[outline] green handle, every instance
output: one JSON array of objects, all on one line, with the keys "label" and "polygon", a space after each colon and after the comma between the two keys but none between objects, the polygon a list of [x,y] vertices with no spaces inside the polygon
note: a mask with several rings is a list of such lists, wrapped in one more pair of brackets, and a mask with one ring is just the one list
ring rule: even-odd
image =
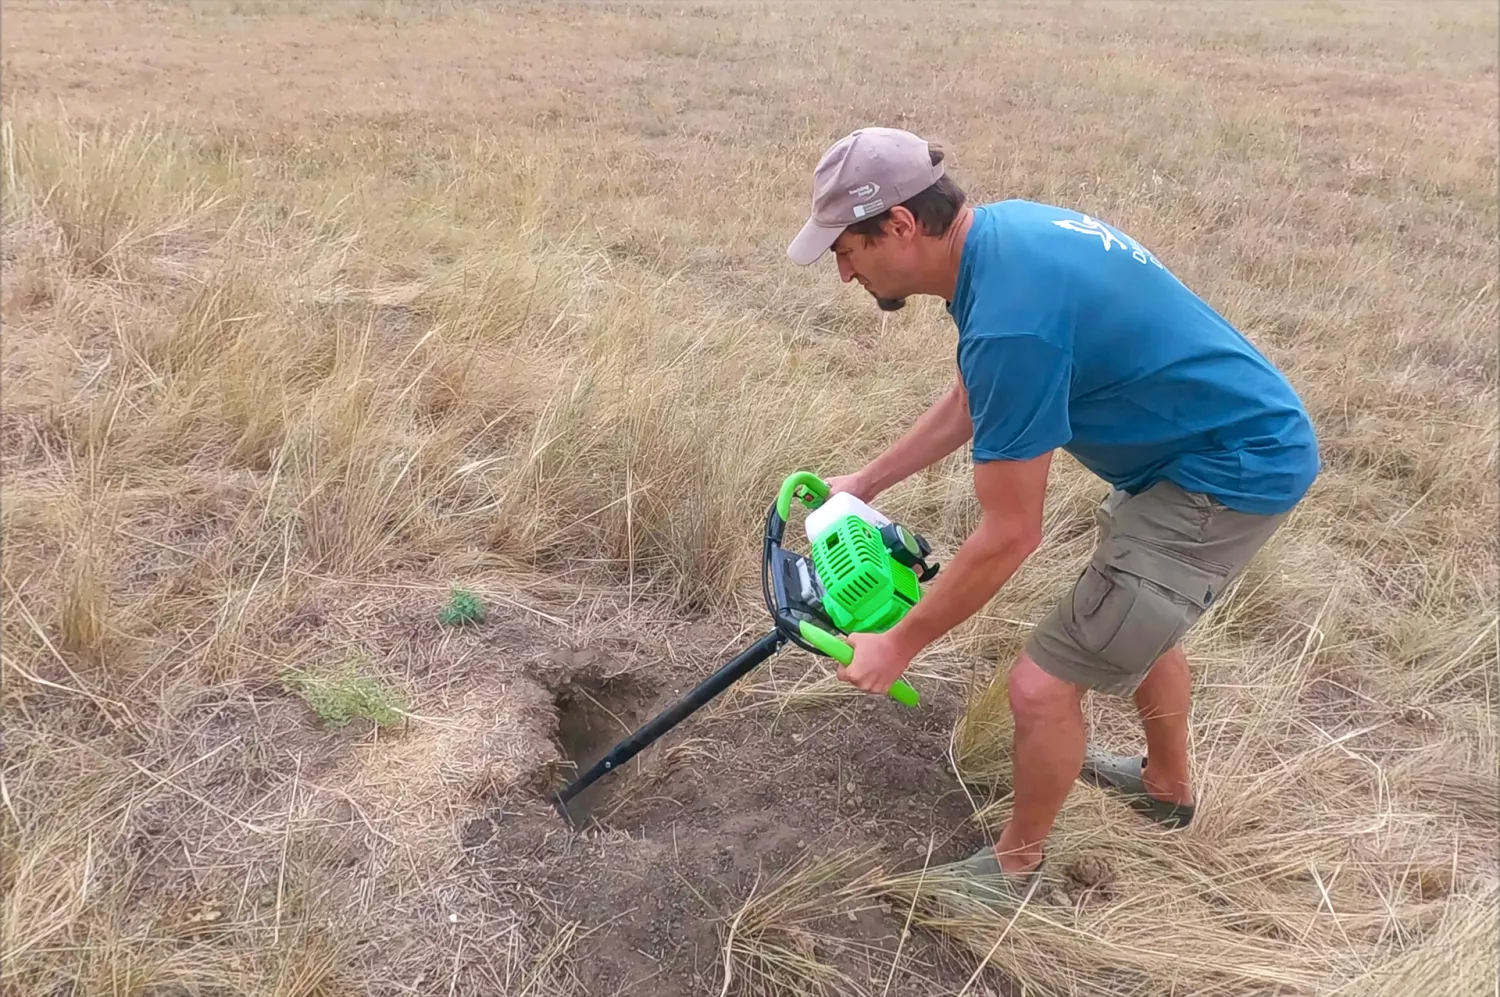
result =
[{"label": "green handle", "polygon": [[[811,644],[846,666],[853,662],[854,648],[845,641],[808,621],[804,620],[799,622],[800,634]],[[915,689],[903,680],[899,679],[888,689],[888,695],[905,706],[916,708],[919,704],[919,696]]]},{"label": "green handle", "polygon": [[811,472],[799,471],[790,475],[784,480],[777,498],[776,511],[783,521],[787,520],[790,514],[792,500],[799,488],[806,488],[814,501],[803,500],[806,505],[815,507],[828,497],[829,489],[826,483],[819,477]]}]

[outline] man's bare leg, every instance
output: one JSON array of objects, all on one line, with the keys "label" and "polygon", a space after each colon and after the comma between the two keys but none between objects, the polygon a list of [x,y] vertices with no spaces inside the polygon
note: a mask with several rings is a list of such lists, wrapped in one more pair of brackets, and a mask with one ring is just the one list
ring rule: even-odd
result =
[{"label": "man's bare leg", "polygon": [[1013,788],[1013,812],[994,848],[1002,870],[1010,876],[1030,872],[1042,859],[1044,842],[1082,767],[1086,749],[1086,735],[1081,705],[1084,688],[1055,678],[1041,669],[1023,651],[1010,673],[1008,690],[1014,719]]},{"label": "man's bare leg", "polygon": [[1182,804],[1193,803],[1188,758],[1188,716],[1190,704],[1191,678],[1187,659],[1179,644],[1158,658],[1133,697],[1145,731],[1148,763],[1142,774],[1148,793],[1157,799]]}]

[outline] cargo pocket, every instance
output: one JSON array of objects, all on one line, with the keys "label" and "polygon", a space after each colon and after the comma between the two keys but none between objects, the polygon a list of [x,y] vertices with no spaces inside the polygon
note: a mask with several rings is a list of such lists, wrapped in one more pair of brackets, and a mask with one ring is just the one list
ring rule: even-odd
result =
[{"label": "cargo pocket", "polygon": [[1100,602],[1095,614],[1095,627],[1089,628],[1094,650],[1103,662],[1130,675],[1144,673],[1158,657],[1182,639],[1210,605],[1221,575],[1205,566],[1196,565],[1145,546],[1114,545],[1099,554],[1106,574],[1114,576],[1111,594]]},{"label": "cargo pocket", "polygon": [[1076,621],[1094,616],[1112,586],[1111,581],[1091,562],[1076,581],[1073,592],[1073,614]]},{"label": "cargo pocket", "polygon": [[1097,664],[1106,664],[1118,671],[1118,665],[1104,656],[1105,649],[1111,646],[1128,620],[1136,599],[1136,579],[1123,575],[1114,569],[1095,562],[1086,567],[1073,588],[1071,619],[1067,628],[1073,641]]}]

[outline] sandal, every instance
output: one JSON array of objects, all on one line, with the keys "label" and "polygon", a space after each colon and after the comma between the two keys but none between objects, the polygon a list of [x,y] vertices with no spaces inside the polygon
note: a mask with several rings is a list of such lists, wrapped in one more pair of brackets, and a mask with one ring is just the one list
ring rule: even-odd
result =
[{"label": "sandal", "polygon": [[954,877],[957,889],[971,898],[985,904],[999,903],[1006,905],[1026,902],[1035,894],[1042,881],[1045,858],[1029,872],[1019,877],[1014,877],[1003,872],[996,856],[993,846],[987,845],[966,859],[931,868],[927,873],[945,877]]},{"label": "sandal", "polygon": [[1131,808],[1168,828],[1176,829],[1189,827],[1195,812],[1195,804],[1181,804],[1156,798],[1147,790],[1143,775],[1147,762],[1146,756],[1121,756],[1098,752],[1091,748],[1087,753],[1080,776],[1094,785],[1120,793]]}]

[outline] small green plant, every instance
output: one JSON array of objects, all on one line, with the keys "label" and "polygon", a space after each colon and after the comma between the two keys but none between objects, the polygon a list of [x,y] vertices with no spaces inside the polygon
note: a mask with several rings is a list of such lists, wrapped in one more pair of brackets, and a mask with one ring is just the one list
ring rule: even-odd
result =
[{"label": "small green plant", "polygon": [[283,688],[301,697],[324,723],[337,727],[343,727],[356,718],[368,719],[385,728],[398,724],[404,719],[408,704],[400,691],[377,678],[360,672],[355,657],[350,656],[337,667],[318,671],[289,667],[282,672]]},{"label": "small green plant", "polygon": [[458,589],[452,589],[448,604],[439,611],[439,622],[446,626],[462,625],[484,621],[486,612],[478,597],[473,593]]}]

